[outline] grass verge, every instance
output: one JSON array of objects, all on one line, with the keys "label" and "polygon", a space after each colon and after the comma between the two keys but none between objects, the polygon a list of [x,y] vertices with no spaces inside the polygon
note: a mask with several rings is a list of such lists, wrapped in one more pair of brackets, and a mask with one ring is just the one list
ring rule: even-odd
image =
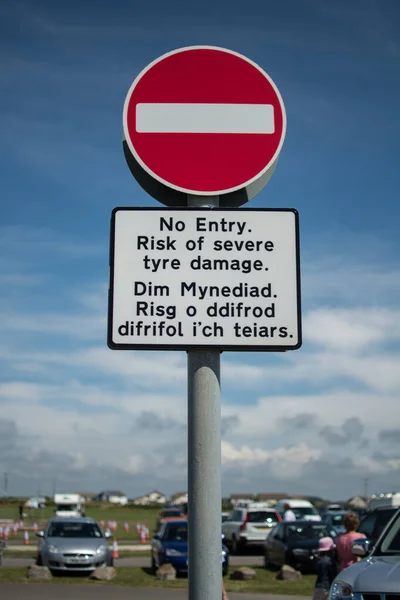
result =
[{"label": "grass verge", "polygon": [[[3,556],[9,558],[30,558],[34,559],[36,556],[36,548],[27,550],[15,550],[11,548],[4,550]],[[119,558],[132,558],[148,557],[150,562],[150,552],[141,550],[142,551],[124,550],[120,546],[119,553]]]},{"label": "grass verge", "polygon": [[[315,575],[306,575],[299,581],[288,581],[284,582],[275,580],[276,572],[268,571],[261,567],[253,567],[256,572],[256,579],[251,581],[233,581],[225,577],[225,587],[228,592],[260,593],[265,594],[273,593],[280,594],[312,596],[315,582]],[[175,580],[166,582],[157,580],[148,568],[120,567],[117,571],[117,577],[111,582],[95,582],[80,574],[76,576],[62,576],[54,577],[50,583],[101,585],[117,585],[135,587],[152,587],[172,589],[186,589],[188,581],[186,577],[179,577]],[[13,567],[0,567],[0,583],[30,583],[34,586],[35,582],[27,579],[27,568]]]}]

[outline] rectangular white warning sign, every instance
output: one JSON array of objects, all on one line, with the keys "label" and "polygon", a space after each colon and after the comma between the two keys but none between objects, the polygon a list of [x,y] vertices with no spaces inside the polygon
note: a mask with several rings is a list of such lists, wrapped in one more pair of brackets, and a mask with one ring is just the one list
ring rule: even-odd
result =
[{"label": "rectangular white warning sign", "polygon": [[113,349],[176,349],[209,348],[227,350],[279,351],[295,349],[301,347],[301,322],[298,212],[293,209],[249,209],[189,208],[185,209],[117,208],[113,210],[111,226],[109,310],[108,319],[108,346]]}]

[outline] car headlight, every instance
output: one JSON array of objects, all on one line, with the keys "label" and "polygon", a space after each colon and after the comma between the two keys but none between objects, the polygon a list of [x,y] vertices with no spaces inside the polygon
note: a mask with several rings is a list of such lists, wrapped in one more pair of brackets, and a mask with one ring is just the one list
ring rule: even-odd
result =
[{"label": "car headlight", "polygon": [[166,549],[165,551],[165,555],[170,557],[175,556],[185,556],[186,554],[181,552],[174,549]]},{"label": "car headlight", "polygon": [[48,548],[48,550],[50,553],[57,554],[59,553],[59,551],[57,547],[53,545],[49,545]]},{"label": "car headlight", "polygon": [[101,545],[99,545],[96,550],[96,553],[99,554],[106,552],[108,548],[109,547],[103,544]]},{"label": "car headlight", "polygon": [[332,584],[330,591],[329,600],[352,600],[353,596],[353,591],[352,587],[348,584],[340,581],[337,581]]},{"label": "car headlight", "polygon": [[308,555],[310,554],[309,550],[300,548],[296,548],[292,550],[292,553],[295,555]]}]

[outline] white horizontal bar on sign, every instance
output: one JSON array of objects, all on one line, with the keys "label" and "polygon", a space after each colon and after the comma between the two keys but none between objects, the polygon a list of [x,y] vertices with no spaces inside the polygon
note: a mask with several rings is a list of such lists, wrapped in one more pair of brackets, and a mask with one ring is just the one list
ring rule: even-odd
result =
[{"label": "white horizontal bar on sign", "polygon": [[267,104],[211,104],[189,103],[138,103],[136,107],[136,129],[138,133],[220,133],[243,134],[272,134],[275,130],[273,105]]}]

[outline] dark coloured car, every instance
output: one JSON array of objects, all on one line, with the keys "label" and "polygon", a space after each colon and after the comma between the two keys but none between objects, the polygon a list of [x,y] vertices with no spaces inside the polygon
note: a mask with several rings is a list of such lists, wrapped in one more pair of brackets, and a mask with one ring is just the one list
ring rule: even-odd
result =
[{"label": "dark coloured car", "polygon": [[326,524],[330,528],[335,530],[338,535],[346,532],[346,530],[343,523],[344,517],[349,512],[343,510],[341,511],[330,511],[323,514],[322,518],[322,522]]},{"label": "dark coloured car", "polygon": [[[162,524],[159,531],[152,540],[151,547],[151,566],[154,573],[162,565],[168,563],[172,565],[179,574],[184,574],[188,572],[188,521],[178,520],[176,521],[168,521]],[[221,553],[221,559],[223,576],[227,574],[229,565],[229,552],[226,546],[222,542]]]},{"label": "dark coloured car", "polygon": [[299,570],[315,572],[316,568],[316,558],[318,555],[319,540],[324,537],[336,538],[336,532],[325,524],[321,522],[313,522],[302,520],[281,522],[274,528],[266,539],[264,546],[264,564],[265,568],[272,566],[281,566],[285,564],[289,565]]},{"label": "dark coloured car", "polygon": [[376,508],[369,512],[368,511],[361,520],[358,532],[364,534],[373,546],[383,531],[386,526],[397,511],[399,507],[386,506],[382,506]]}]

